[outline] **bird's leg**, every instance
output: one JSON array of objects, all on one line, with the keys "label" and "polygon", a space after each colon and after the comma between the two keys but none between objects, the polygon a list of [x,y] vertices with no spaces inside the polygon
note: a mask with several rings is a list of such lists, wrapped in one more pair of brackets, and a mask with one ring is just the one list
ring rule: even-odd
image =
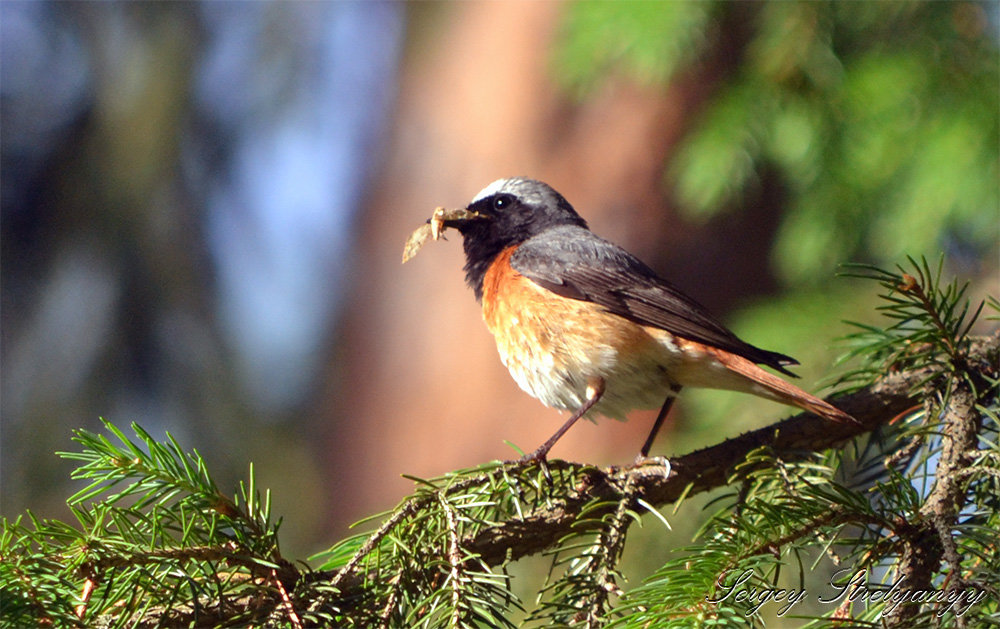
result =
[{"label": "bird's leg", "polygon": [[681,389],[681,385],[671,385],[671,394],[667,396],[653,424],[651,431],[645,441],[636,460],[637,463],[646,459],[650,450],[654,440]]},{"label": "bird's leg", "polygon": [[581,408],[576,411],[556,432],[535,451],[522,457],[521,462],[535,461],[544,462],[548,452],[568,429],[599,401],[604,392],[605,384],[603,379],[595,377],[588,380],[586,392],[587,399]]}]

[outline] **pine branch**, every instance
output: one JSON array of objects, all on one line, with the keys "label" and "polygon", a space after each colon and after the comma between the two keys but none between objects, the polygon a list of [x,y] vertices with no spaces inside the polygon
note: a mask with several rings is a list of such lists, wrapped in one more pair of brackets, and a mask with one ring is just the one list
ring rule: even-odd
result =
[{"label": "pine branch", "polygon": [[[942,426],[943,447],[936,470],[934,486],[919,512],[920,518],[905,547],[897,571],[904,577],[903,588],[930,591],[933,587],[932,580],[944,559],[948,565],[949,591],[955,591],[966,586],[962,571],[953,533],[966,498],[962,472],[968,469],[976,457],[980,418],[976,408],[976,397],[968,383],[961,380],[951,393],[944,408]],[[887,619],[887,626],[891,628],[910,626],[920,610],[920,604],[910,602],[896,607]],[[956,625],[962,629],[966,626],[963,618],[956,618]]]},{"label": "pine branch", "polygon": [[[145,604],[125,598],[121,603],[140,605],[131,627],[212,626],[219,623],[257,622],[294,628],[327,623],[356,626],[400,626],[437,619],[455,626],[510,624],[502,609],[519,604],[511,598],[505,576],[491,572],[507,562],[548,549],[564,549],[566,540],[593,533],[599,548],[588,556],[602,572],[596,581],[567,582],[585,621],[598,627],[608,609],[607,589],[602,593],[592,586],[613,586],[617,559],[636,504],[657,508],[694,494],[754,477],[756,472],[806,459],[886,423],[918,406],[926,394],[919,389],[941,375],[941,363],[894,373],[835,402],[859,422],[834,424],[805,413],[671,460],[670,472],[658,465],[599,468],[552,460],[553,486],[548,486],[536,469],[506,463],[421,483],[423,489],[402,504],[367,541],[356,537],[341,548],[336,570],[299,571],[278,554],[266,500],[261,503],[251,482],[234,501],[220,495],[197,456],[184,455],[175,444],[163,448],[138,431],[151,454],[139,452],[125,439],[125,449],[88,434],[82,439],[104,456],[83,455],[92,485],[75,498],[94,495],[130,478],[125,488],[109,498],[111,504],[132,495],[155,510],[147,522],[134,507],[127,512],[141,524],[134,537],[167,532],[153,522],[167,514],[156,505],[191,504],[208,516],[206,529],[190,528],[195,521],[182,511],[166,518],[186,542],[142,551],[102,548],[99,536],[90,538],[88,554],[62,574],[77,574],[73,607],[53,607],[42,591],[22,586],[36,618],[58,617],[68,625],[97,611],[87,609],[103,575],[131,571],[153,585],[158,570],[188,565],[199,571],[191,582],[218,583],[229,592],[221,597],[175,598],[169,591],[153,592]],[[966,582],[960,572],[961,550],[952,538],[966,485],[977,477],[992,478],[992,466],[974,475],[976,426],[968,426],[969,408],[988,390],[1000,357],[1000,332],[966,344],[961,356],[964,368],[983,376],[970,384],[981,391],[970,398],[960,386],[946,400],[946,426],[956,426],[949,450],[940,457],[940,479],[918,522],[900,522],[893,536],[871,542],[875,557],[902,549],[901,569],[917,583],[927,583],[943,559],[950,568],[948,588],[961,588]],[[759,565],[769,552],[808,533],[809,526],[788,527],[768,545],[745,546],[740,565]],[[69,558],[55,540],[80,535],[58,523],[35,523],[55,550],[38,549],[39,561],[62,563]],[[132,533],[112,504],[82,514],[84,524],[96,532],[107,517],[128,542]],[[833,510],[828,518],[812,516],[802,522],[824,527],[854,522],[878,528],[879,520]],[[40,582],[14,565],[7,572],[14,580]],[[222,537],[208,537],[218,517],[229,523]],[[795,479],[777,475],[775,481],[793,494]],[[114,615],[115,598],[104,600],[101,613]],[[266,531],[264,543],[251,543],[256,531]],[[379,567],[386,557],[396,555],[399,562]],[[753,451],[767,451],[772,458],[750,456]],[[188,499],[176,488],[188,488]]]},{"label": "pine branch", "polygon": [[[741,477],[749,475],[759,468],[744,463],[749,452],[765,447],[787,461],[799,460],[803,455],[835,447],[891,421],[920,404],[919,386],[936,374],[935,366],[892,373],[871,386],[835,400],[836,405],[857,419],[858,423],[832,423],[807,413],[803,413],[766,427],[752,431],[710,447],[671,459],[670,476],[664,476],[662,467],[645,465],[601,469],[558,461],[550,461],[550,468],[563,470],[576,465],[584,475],[575,491],[520,517],[487,527],[461,540],[461,547],[487,565],[495,566],[554,547],[567,534],[597,527],[601,517],[612,515],[621,498],[621,489],[628,480],[634,484],[636,495],[657,508],[686,497],[732,483],[737,466]],[[997,363],[1000,352],[999,332],[989,337],[977,339],[970,345],[969,362],[989,373]],[[351,571],[338,574],[343,600],[350,600],[367,575]],[[331,576],[318,571],[309,577],[322,580]]]},{"label": "pine branch", "polygon": [[[655,507],[671,504],[683,495],[689,496],[729,484],[736,467],[742,463],[751,451],[766,446],[787,460],[795,460],[804,452],[814,452],[834,447],[890,421],[920,402],[911,389],[930,375],[927,369],[896,373],[868,388],[836,400],[836,405],[858,419],[858,424],[837,424],[803,413],[769,426],[752,431],[710,447],[671,459],[671,474],[664,478],[660,468],[636,467],[612,468],[592,473],[590,486],[564,502],[516,521],[512,521],[482,532],[464,544],[466,548],[481,555],[491,565],[509,557],[513,559],[538,552],[552,545],[579,516],[580,508],[595,500],[614,500],[617,496],[616,483],[610,482],[610,477],[635,476],[638,494]],[[1000,336],[994,336],[982,350],[995,352],[1000,346]],[[754,467],[742,467],[740,473],[746,475],[754,471]]]},{"label": "pine branch", "polygon": [[[546,474],[535,464],[495,462],[430,480],[416,479],[417,491],[389,514],[374,533],[349,538],[326,553],[321,570],[301,569],[282,557],[266,491],[261,496],[251,475],[233,499],[220,493],[197,452],[185,453],[173,438],[159,444],[136,425],[137,444],[107,423],[120,445],[99,434],[77,431],[83,451],[63,455],[83,462],[73,476],[91,483],[68,501],[81,527],[52,521],[4,522],[0,543],[0,585],[18,591],[12,617],[68,626],[196,627],[249,623],[293,629],[309,626],[512,626],[513,611],[522,607],[510,588],[506,563],[544,551],[552,552],[555,576],[527,621],[600,627],[613,618],[631,628],[670,618],[723,622],[761,619],[757,610],[714,595],[725,573],[738,568],[754,586],[767,587],[793,555],[803,571],[800,552],[845,553],[859,568],[891,564],[911,591],[940,588],[950,596],[971,588],[995,594],[1000,565],[995,554],[1000,447],[997,443],[1000,331],[979,340],[965,336],[977,315],[961,304],[965,287],[939,285],[939,274],[917,264],[916,277],[868,268],[865,275],[887,287],[885,314],[896,322],[852,336],[864,365],[846,378],[862,388],[835,400],[858,423],[833,423],[805,413],[662,463],[603,468],[551,460]],[[629,527],[640,518],[638,506],[651,511],[701,492],[736,483],[738,503],[725,508],[702,530],[701,543],[679,553],[643,585],[624,594],[618,589],[619,563]],[[867,607],[855,620],[884,620],[891,626],[908,627],[940,611],[964,626],[960,613],[926,604]],[[877,428],[876,433],[852,457],[836,447]],[[917,485],[928,478],[934,483],[924,496]],[[833,616],[851,618],[849,603]]]}]

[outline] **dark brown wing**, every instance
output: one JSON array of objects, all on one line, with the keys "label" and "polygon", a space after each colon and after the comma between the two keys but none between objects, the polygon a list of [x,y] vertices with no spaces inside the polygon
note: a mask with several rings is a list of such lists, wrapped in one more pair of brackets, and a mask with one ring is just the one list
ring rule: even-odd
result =
[{"label": "dark brown wing", "polygon": [[731,352],[754,362],[767,365],[789,376],[795,376],[783,366],[798,363],[790,357],[758,348],[741,340],[709,313],[705,308],[660,277],[632,254],[579,226],[560,226],[536,235],[519,246],[511,258],[511,265],[518,272],[543,287],[565,297],[597,303],[613,313],[639,324],[659,328],[681,337]]}]

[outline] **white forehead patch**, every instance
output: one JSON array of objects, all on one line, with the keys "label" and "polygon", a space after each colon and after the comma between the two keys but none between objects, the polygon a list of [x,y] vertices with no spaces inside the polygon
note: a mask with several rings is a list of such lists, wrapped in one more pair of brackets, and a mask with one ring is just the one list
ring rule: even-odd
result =
[{"label": "white forehead patch", "polygon": [[491,183],[480,191],[473,199],[471,203],[475,203],[481,200],[499,192],[512,180],[505,178],[503,179],[499,179]]},{"label": "white forehead patch", "polygon": [[479,192],[473,199],[471,203],[475,203],[483,199],[499,193],[507,193],[515,195],[528,204],[539,204],[545,201],[546,195],[551,189],[545,183],[521,177],[497,179]]}]

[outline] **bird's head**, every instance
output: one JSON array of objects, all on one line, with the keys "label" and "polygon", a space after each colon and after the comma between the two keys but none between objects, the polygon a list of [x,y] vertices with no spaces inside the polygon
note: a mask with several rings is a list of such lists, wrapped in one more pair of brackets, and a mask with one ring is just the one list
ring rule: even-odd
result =
[{"label": "bird's head", "polygon": [[545,182],[519,177],[496,180],[487,186],[475,196],[466,209],[473,213],[471,217],[444,221],[444,225],[458,230],[463,235],[466,264],[467,281],[479,297],[482,278],[490,263],[505,249],[519,244],[549,228],[567,225],[575,225],[586,229],[587,225],[565,198]]}]

